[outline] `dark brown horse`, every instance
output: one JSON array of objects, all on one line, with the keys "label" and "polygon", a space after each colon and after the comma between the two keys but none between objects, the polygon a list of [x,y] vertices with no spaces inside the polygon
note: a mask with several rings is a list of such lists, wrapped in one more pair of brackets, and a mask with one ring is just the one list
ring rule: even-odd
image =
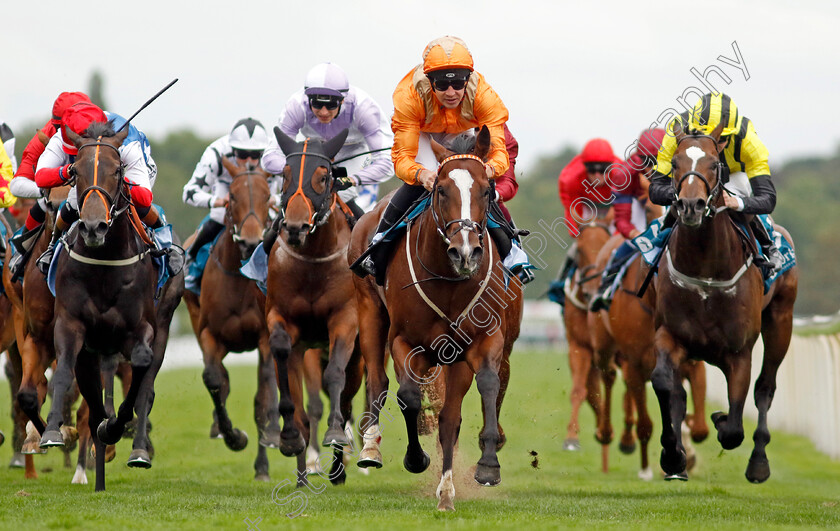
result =
[{"label": "dark brown horse", "polygon": [[[608,311],[590,312],[588,320],[595,365],[602,370],[607,370],[617,364],[620,368],[627,390],[624,401],[624,427],[618,449],[627,454],[634,452],[635,444],[632,428],[635,424],[640,447],[641,467],[638,474],[640,479],[649,480],[655,477],[648,458],[648,444],[653,432],[653,424],[648,414],[646,402],[646,384],[656,363],[653,347],[654,332],[653,309],[655,302],[655,290],[649,287],[641,300],[637,295],[649,268],[641,266],[641,259],[637,255],[630,263]],[[701,442],[708,434],[708,427],[705,420],[705,366],[702,361],[686,360],[681,367],[682,378],[688,378],[692,391],[693,413],[687,420],[693,442]],[[610,395],[604,394],[602,408],[598,417],[599,433],[612,433],[610,414]],[[605,268],[611,252],[625,240],[622,235],[615,235],[601,250],[596,262],[599,270]],[[602,454],[603,472],[607,471],[607,454],[605,450]],[[690,455],[688,469],[692,468],[695,459]]]},{"label": "dark brown horse", "polygon": [[721,139],[722,123],[709,135],[685,134],[678,127],[674,128],[678,146],[672,160],[675,190],[677,222],[662,260],[656,289],[655,336],[656,367],[652,375],[653,386],[659,402],[663,424],[661,465],[667,475],[679,477],[686,468],[686,456],[678,434],[685,414],[687,395],[680,384],[679,367],[688,358],[701,359],[721,369],[728,384],[729,412],[711,415],[723,449],[734,449],[744,440],[743,411],[749,388],[752,349],[760,333],[764,343],[763,365],[755,384],[754,399],[759,412],[758,425],[753,437],[755,445],[745,474],[750,482],[762,482],[769,478],[770,468],[765,449],[770,437],[766,418],[776,386],[776,374],[789,346],[792,330],[792,313],[798,285],[798,269],[793,267],[780,276],[765,295],[761,271],[751,264],[755,248],[743,242],[736,225],[725,208],[720,178],[719,155],[726,143]]},{"label": "dark brown horse", "polygon": [[278,236],[269,257],[267,284],[266,320],[270,336],[270,348],[277,364],[281,414],[283,418],[280,446],[283,455],[298,457],[299,475],[305,470],[304,450],[309,437],[309,422],[303,407],[303,356],[305,348],[327,348],[329,360],[323,373],[323,382],[330,399],[328,426],[322,445],[336,448],[330,480],[342,484],[345,474],[341,461],[341,448],[350,443],[344,432],[344,423],[350,416],[350,400],[358,390],[362,377],[357,361],[360,354],[357,348],[358,323],[351,272],[347,268],[347,250],[350,239],[350,224],[339,204],[331,172],[331,160],[343,145],[347,134],[346,130],[327,142],[308,140],[298,143],[275,127],[274,131],[279,145],[286,156],[281,202],[282,218]]},{"label": "dark brown horse", "polygon": [[[597,257],[600,250],[610,238],[610,223],[612,219],[612,209],[605,205],[596,209],[595,215],[591,221],[579,227],[579,234],[575,244],[574,258],[576,270],[565,286],[566,302],[562,310],[567,343],[572,386],[570,395],[571,407],[571,415],[563,448],[574,451],[580,449],[579,434],[579,410],[585,399],[591,405],[597,420],[601,409],[599,380],[601,376],[597,368],[593,363],[593,352],[587,319],[589,303],[597,288],[603,267],[598,268]],[[611,374],[614,381],[614,369]]]},{"label": "dark brown horse", "polygon": [[[458,155],[433,144],[440,165],[429,208],[408,226],[406,233],[397,237],[395,254],[389,259],[384,290],[377,289],[372,278],[356,279],[360,319],[360,340],[368,372],[372,419],[364,427],[366,443],[357,465],[364,467],[383,465],[378,445],[380,413],[388,393],[388,380],[384,370],[386,339],[400,386],[396,398],[404,416],[409,444],[402,464],[412,473],[422,473],[430,465],[430,457],[421,447],[418,434],[418,418],[421,412],[421,385],[431,383],[431,378],[445,378],[445,397],[439,423],[439,439],[443,454],[442,472],[437,492],[439,510],[454,510],[453,456],[461,423],[461,404],[474,376],[481,396],[484,424],[478,439],[482,452],[474,477],[480,485],[496,486],[501,480],[497,451],[505,444],[505,435],[499,424],[499,414],[510,376],[509,356],[519,332],[522,313],[522,286],[515,277],[505,277],[496,246],[486,231],[491,188],[482,163],[490,147],[489,131],[484,127],[477,136],[472,155],[464,145]],[[348,263],[354,262],[366,248],[378,221],[370,214],[354,232]],[[449,364],[447,371],[438,366],[429,378],[423,377],[431,367]]]},{"label": "dark brown horse", "polygon": [[258,454],[254,464],[256,480],[269,481],[269,464],[265,447],[279,448],[280,429],[278,420],[275,366],[270,351],[265,319],[265,296],[254,281],[239,274],[241,261],[248,258],[260,243],[269,219],[269,175],[262,169],[236,165],[223,157],[222,162],[232,177],[225,219],[225,228],[211,251],[202,279],[200,299],[194,292],[187,290],[184,295],[194,332],[202,350],[205,365],[203,379],[213,401],[215,423],[211,433],[217,430],[229,448],[236,451],[244,449],[248,441],[246,434],[233,426],[225,405],[230,389],[228,373],[222,362],[228,352],[245,352],[258,349],[258,386],[255,398],[255,419],[259,435]]},{"label": "dark brown horse", "polygon": [[[55,393],[57,397],[65,396],[72,383],[74,367],[79,388],[90,408],[89,426],[94,435],[96,459],[96,491],[104,490],[105,444],[115,444],[120,438],[136,407],[138,420],[129,466],[147,468],[151,466],[148,444],[148,417],[154,397],[154,380],[163,361],[171,318],[183,292],[183,272],[168,280],[156,301],[157,273],[150,251],[151,244],[131,206],[119,149],[129,130],[114,134],[111,124],[93,123],[84,138],[69,132],[69,138],[78,148],[75,164],[80,218],[75,230],[69,232],[66,252],[57,257],[57,266],[54,339],[56,352]],[[132,382],[116,416],[108,416],[102,401],[100,357],[121,355],[132,362]],[[42,446],[62,445],[63,441],[58,429],[61,421],[62,400],[54,400],[42,439]]]}]

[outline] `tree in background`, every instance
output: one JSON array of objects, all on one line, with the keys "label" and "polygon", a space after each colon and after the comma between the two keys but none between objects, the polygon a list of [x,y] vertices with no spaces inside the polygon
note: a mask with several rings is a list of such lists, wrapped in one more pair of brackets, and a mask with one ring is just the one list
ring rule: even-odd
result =
[{"label": "tree in background", "polygon": [[104,93],[104,86],[105,84],[104,77],[99,70],[94,70],[89,79],[87,93],[93,103],[103,110],[111,110],[105,102]]}]

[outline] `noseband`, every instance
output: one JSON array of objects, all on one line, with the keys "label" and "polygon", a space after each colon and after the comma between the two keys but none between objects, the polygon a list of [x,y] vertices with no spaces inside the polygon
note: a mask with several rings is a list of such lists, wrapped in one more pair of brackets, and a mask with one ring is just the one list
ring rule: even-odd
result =
[{"label": "noseband", "polygon": [[[326,223],[329,217],[331,211],[336,202],[336,194],[330,192],[317,208],[312,201],[305,193],[303,189],[303,174],[306,164],[306,157],[314,157],[322,159],[326,162],[328,174],[332,179],[332,159],[321,153],[307,151],[309,139],[305,139],[302,151],[290,153],[285,156],[287,161],[293,157],[300,157],[300,170],[298,176],[298,186],[296,191],[287,199],[284,198],[281,202],[280,218],[285,220],[285,212],[286,208],[293,198],[299,195],[302,197],[309,211],[309,224],[310,228],[309,233],[313,233],[317,227]],[[332,190],[332,181],[326,189]],[[327,201],[332,195],[332,201]]]},{"label": "noseband", "polygon": [[[721,192],[722,187],[721,178],[722,172],[721,163],[718,159],[715,164],[715,171],[716,183],[714,187],[711,187],[706,177],[700,173],[694,170],[686,172],[680,177],[675,186],[675,195],[678,199],[683,182],[688,178],[694,176],[700,179],[705,187],[707,196],[706,200],[707,202],[704,217],[712,218],[718,211],[713,204]],[[712,140],[716,146],[718,141],[709,135],[686,135],[678,141],[678,146],[682,141],[690,138],[692,139],[707,138]]]},{"label": "noseband", "polygon": [[[451,237],[460,230],[465,230],[476,233],[483,248],[483,238],[486,231],[487,219],[486,213],[483,222],[476,222],[470,219],[456,219],[443,223],[442,218],[439,212],[439,201],[434,200],[438,196],[437,187],[438,180],[436,179],[433,187],[432,198],[432,215],[437,231],[447,245],[451,245]],[[457,154],[448,157],[441,162],[437,171],[437,175],[439,176],[444,165],[453,160],[470,159],[479,162],[484,167],[484,161],[477,156],[470,154]],[[452,225],[458,225],[455,229],[450,232],[449,230]],[[487,207],[486,211],[489,210],[489,199]]]},{"label": "noseband", "polygon": [[118,148],[110,144],[101,141],[102,137],[100,135],[95,142],[90,142],[82,145],[78,148],[78,152],[87,147],[95,147],[94,161],[93,184],[89,186],[78,195],[77,201],[79,205],[79,211],[80,213],[88,197],[92,193],[96,193],[105,205],[106,211],[106,221],[109,228],[115,219],[120,215],[127,210],[130,204],[129,200],[125,201],[125,206],[118,210],[117,203],[120,197],[128,199],[125,193],[123,176],[124,170],[124,165],[120,162],[119,170],[120,176],[120,184],[118,190],[118,196],[115,200],[107,190],[98,185],[98,177],[100,146],[105,146],[116,151],[118,157],[120,157],[120,153]]}]

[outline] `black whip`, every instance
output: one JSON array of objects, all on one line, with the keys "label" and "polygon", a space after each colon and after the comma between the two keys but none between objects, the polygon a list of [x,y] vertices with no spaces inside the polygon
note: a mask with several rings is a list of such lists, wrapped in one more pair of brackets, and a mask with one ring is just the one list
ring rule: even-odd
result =
[{"label": "black whip", "polygon": [[177,82],[179,78],[175,78],[163,88],[159,91],[146,102],[129,118],[123,124],[115,133],[118,133],[124,129],[131,121],[135,117],[143,110],[162,94]]}]

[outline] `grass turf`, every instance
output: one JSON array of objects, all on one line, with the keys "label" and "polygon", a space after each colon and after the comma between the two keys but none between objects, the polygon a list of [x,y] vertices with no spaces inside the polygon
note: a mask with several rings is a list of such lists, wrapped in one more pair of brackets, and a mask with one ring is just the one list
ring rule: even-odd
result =
[{"label": "grass turf", "polygon": [[[569,378],[567,356],[556,353],[516,352],[512,358],[512,379],[501,417],[509,442],[499,455],[502,468],[502,484],[494,488],[478,487],[471,478],[479,454],[477,436],[481,425],[478,395],[474,385],[465,400],[460,448],[455,460],[456,492],[455,513],[437,513],[435,494],[441,464],[433,437],[422,438],[425,450],[432,455],[432,466],[422,475],[412,475],[401,467],[406,444],[404,422],[392,400],[388,405],[394,421],[382,420],[384,468],[364,476],[351,464],[346,486],[336,488],[316,477],[311,489],[293,490],[295,461],[270,450],[271,481],[265,484],[252,480],[257,438],[252,411],[257,369],[241,366],[230,368],[232,394],[228,402],[235,425],[249,433],[251,442],[243,452],[228,451],[221,440],[208,439],[212,403],[202,383],[200,367],[163,372],[157,380],[152,435],[158,453],[150,470],[129,469],[125,465],[131,442],[121,441],[116,459],[106,466],[107,492],[93,493],[93,471],[88,471],[89,485],[70,485],[73,469],[63,469],[61,452],[52,449],[46,456],[35,456],[38,480],[24,480],[22,470],[5,468],[11,454],[11,421],[5,414],[0,424],[8,439],[0,451],[0,528],[167,529],[232,529],[379,528],[396,529],[441,526],[448,528],[546,528],[569,527],[639,529],[709,528],[714,529],[780,529],[802,527],[840,527],[840,464],[817,452],[807,439],[776,432],[767,450],[773,473],[767,484],[751,485],[744,477],[754,426],[748,423],[745,443],[734,451],[722,452],[713,432],[698,448],[700,464],[688,483],[662,481],[659,473],[651,483],[638,480],[639,456],[619,454],[615,441],[611,446],[609,474],[600,473],[600,446],[594,441],[594,417],[587,405],[581,412],[581,452],[561,451],[569,415]],[[659,414],[651,392],[648,400],[656,427],[650,450],[652,463],[658,471]],[[8,404],[8,385],[0,382],[0,403]],[[614,433],[620,433],[622,419],[614,418]],[[297,509],[304,514],[292,519],[284,515]],[[618,384],[615,398],[624,391]]]}]

